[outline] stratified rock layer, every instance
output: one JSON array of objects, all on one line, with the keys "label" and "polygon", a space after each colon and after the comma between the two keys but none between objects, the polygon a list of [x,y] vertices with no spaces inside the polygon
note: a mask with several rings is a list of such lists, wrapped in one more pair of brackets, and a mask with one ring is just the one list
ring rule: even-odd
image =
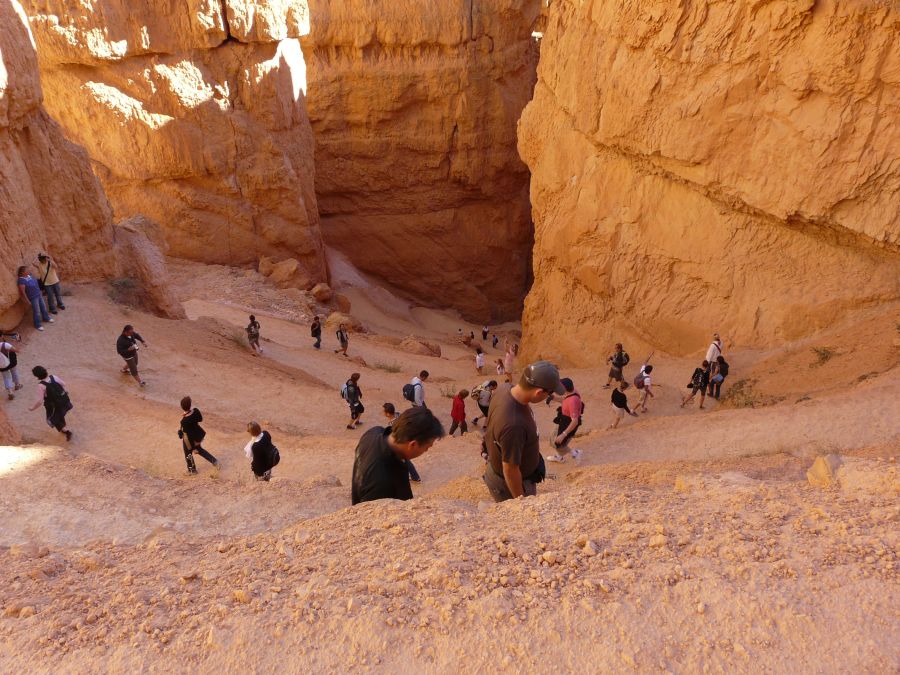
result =
[{"label": "stratified rock layer", "polygon": [[764,345],[808,335],[857,307],[894,301],[900,296],[900,124],[900,8],[893,2],[672,2],[620,3],[562,0],[550,4],[534,99],[523,113],[518,148],[532,171],[531,193],[535,223],[534,286],[525,302],[526,351],[586,363],[604,359],[611,339],[624,336],[677,352],[703,348],[714,329],[743,345]]},{"label": "stratified rock layer", "polygon": [[325,267],[314,188],[313,142],[304,104],[305,66],[297,38],[309,28],[306,0],[270,2],[195,0],[175,3],[157,0],[134,4],[120,0],[86,0],[77,11],[67,10],[67,3],[27,0],[26,5],[37,40],[48,109],[64,126],[68,134],[88,149],[95,170],[105,186],[117,218],[143,214],[162,224],[172,255],[218,263],[253,263],[262,255],[298,258],[313,280],[325,280]]},{"label": "stratified rock layer", "polygon": [[316,188],[325,240],[348,256],[358,268],[427,303],[456,308],[479,321],[518,314],[529,280],[531,233],[527,170],[516,152],[516,123],[533,90],[537,55],[531,32],[541,4],[536,0],[445,0],[437,2],[370,0],[311,0],[311,34],[302,40],[309,71],[309,113],[316,139]]},{"label": "stratified rock layer", "polygon": [[0,287],[0,329],[9,329],[18,322],[23,308],[13,309],[18,297],[14,277],[17,266],[31,263],[39,251],[47,250],[58,263],[64,281],[76,278],[101,278],[109,273],[112,260],[109,249],[112,223],[108,203],[83,150],[65,139],[59,127],[44,110],[36,54],[25,15],[18,3],[0,2],[0,205],[0,266],[7,279]]}]

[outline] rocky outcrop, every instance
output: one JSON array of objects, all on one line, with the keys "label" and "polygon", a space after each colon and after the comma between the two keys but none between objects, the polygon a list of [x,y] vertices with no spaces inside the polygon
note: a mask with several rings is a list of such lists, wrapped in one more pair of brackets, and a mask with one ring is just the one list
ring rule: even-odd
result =
[{"label": "rocky outcrop", "polygon": [[811,334],[858,307],[894,301],[900,296],[900,125],[900,9],[894,2],[842,3],[827,1],[606,3],[557,0],[550,4],[535,93],[520,122],[519,150],[532,171],[531,193],[535,223],[534,286],[525,302],[526,351],[583,363],[602,362],[612,339],[625,337],[677,352],[699,351],[714,329],[740,345],[766,345]]},{"label": "rocky outcrop", "polygon": [[136,216],[115,225],[114,232],[118,274],[121,278],[133,279],[139,285],[147,308],[161,316],[172,319],[183,319],[187,318],[184,308],[170,285],[166,261],[155,233],[160,230],[159,225],[141,216]]},{"label": "rocky outcrop", "polygon": [[477,321],[517,316],[528,283],[531,239],[527,170],[516,152],[516,121],[532,93],[537,55],[531,32],[540,8],[540,0],[447,0],[425,3],[408,0],[310,0],[312,31],[302,40],[308,68],[308,107],[316,142],[316,189],[326,242],[346,254],[358,268],[423,302],[457,309]]},{"label": "rocky outcrop", "polygon": [[32,263],[39,251],[46,250],[58,263],[63,280],[99,278],[107,275],[112,261],[108,244],[111,234],[111,217],[107,201],[97,180],[91,171],[86,152],[65,139],[59,127],[44,110],[36,54],[26,18],[17,1],[0,3],[0,205],[0,267],[4,272],[6,281],[0,285],[0,328],[9,329],[17,323],[22,314],[15,282],[15,270],[19,265]]},{"label": "rocky outcrop", "polygon": [[85,0],[76,11],[60,0],[25,0],[37,42],[48,110],[63,124],[68,135],[86,147],[119,220],[141,213],[162,224],[172,255],[200,261],[232,264],[255,263],[261,255],[297,258],[313,282],[326,279],[314,186],[313,142],[304,104],[305,66],[297,37],[309,29],[306,1],[205,0],[128,2],[124,0]]}]

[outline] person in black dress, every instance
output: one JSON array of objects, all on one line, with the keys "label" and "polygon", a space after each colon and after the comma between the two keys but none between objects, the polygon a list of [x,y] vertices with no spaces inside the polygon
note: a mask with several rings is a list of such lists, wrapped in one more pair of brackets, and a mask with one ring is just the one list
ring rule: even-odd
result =
[{"label": "person in black dress", "polygon": [[199,425],[203,418],[199,409],[192,407],[192,399],[186,395],[181,401],[181,406],[183,413],[178,434],[182,441],[184,454],[189,474],[194,475],[198,473],[193,455],[198,454],[216,467],[220,466],[219,461],[210,453],[201,446],[207,432]]}]

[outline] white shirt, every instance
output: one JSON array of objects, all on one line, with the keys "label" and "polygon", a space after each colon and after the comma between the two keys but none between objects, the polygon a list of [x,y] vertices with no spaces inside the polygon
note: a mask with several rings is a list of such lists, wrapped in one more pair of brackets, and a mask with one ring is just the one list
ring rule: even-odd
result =
[{"label": "white shirt", "polygon": [[646,366],[642,366],[639,372],[639,377],[643,377],[644,388],[648,390],[651,388],[651,376],[644,371]]},{"label": "white shirt", "polygon": [[424,406],[425,402],[424,387],[422,380],[418,377],[414,377],[411,382],[414,388],[414,406]]},{"label": "white shirt", "polygon": [[480,368],[484,367],[485,361],[485,357],[483,352],[479,353],[476,353],[476,368]]},{"label": "white shirt", "polygon": [[252,449],[253,444],[260,441],[263,437],[262,431],[258,436],[254,437],[246,444],[245,449],[245,454],[248,459],[252,462],[253,458]]},{"label": "white shirt", "polygon": [[8,357],[0,351],[0,369],[4,369],[6,368],[10,365],[10,361]]},{"label": "white shirt", "polygon": [[710,345],[707,351],[706,355],[705,360],[711,364],[716,361],[717,357],[722,354],[721,341],[713,341]]}]

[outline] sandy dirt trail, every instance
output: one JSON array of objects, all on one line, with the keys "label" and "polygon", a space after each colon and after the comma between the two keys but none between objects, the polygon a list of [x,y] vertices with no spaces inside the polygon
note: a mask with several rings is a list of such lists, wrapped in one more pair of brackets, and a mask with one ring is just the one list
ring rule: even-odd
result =
[{"label": "sandy dirt trail", "polygon": [[[680,409],[681,394],[695,359],[655,357],[657,394],[648,413],[612,432],[605,368],[569,371],[584,397],[588,413],[576,446],[585,450],[584,461],[554,466],[537,499],[498,505],[486,502],[477,434],[443,440],[416,463],[423,478],[412,503],[383,502],[349,509],[350,470],[358,431],[349,431],[339,387],[353,370],[361,372],[367,423],[376,423],[382,401],[401,405],[400,387],[423,367],[432,373],[426,400],[449,426],[450,392],[480,383],[469,350],[455,341],[456,328],[479,331],[448,314],[407,307],[372,289],[354,292],[354,314],[379,333],[351,336],[351,354],[363,357],[366,367],[333,353],[333,336],[327,333],[321,353],[312,349],[305,317],[284,306],[276,291],[250,292],[240,274],[212,266],[196,272],[182,290],[190,321],[166,321],[114,304],[100,284],[77,287],[65,313],[42,334],[26,329],[20,353],[26,390],[4,406],[26,438],[23,447],[2,449],[0,554],[11,581],[0,591],[3,671],[288,670],[556,671],[629,669],[695,672],[699,669],[886,672],[899,669],[897,448],[900,435],[900,379],[894,369],[849,386],[760,408]],[[34,390],[28,370],[38,361],[67,380],[76,406],[69,419],[77,437],[66,447],[30,406]],[[208,448],[223,461],[219,471],[199,459],[200,477],[187,478],[177,435],[179,398],[187,393],[204,412]],[[250,418],[268,426],[283,456],[271,485],[253,482],[243,450]],[[815,455],[828,452],[860,455],[856,478],[826,490],[809,487],[803,474]],[[133,323],[151,345],[140,354],[146,389],[121,374],[113,343],[123,323]],[[441,341],[442,358],[411,356],[384,340],[413,334]],[[245,347],[242,329],[251,310],[261,318],[265,355],[255,359]],[[731,366],[748,370],[774,354],[736,353]],[[549,438],[555,405],[535,408],[542,435]]]}]

